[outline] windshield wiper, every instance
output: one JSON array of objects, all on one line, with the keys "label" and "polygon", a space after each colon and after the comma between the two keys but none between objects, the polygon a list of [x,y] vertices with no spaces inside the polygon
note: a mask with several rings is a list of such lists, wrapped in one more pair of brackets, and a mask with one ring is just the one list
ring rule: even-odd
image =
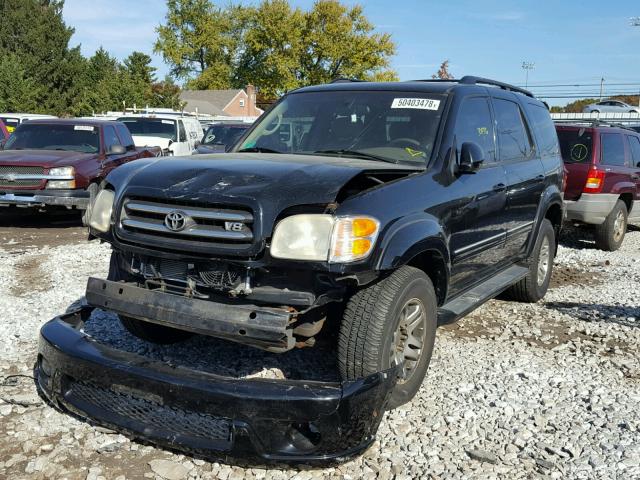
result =
[{"label": "windshield wiper", "polygon": [[399,163],[395,160],[390,158],[379,156],[361,151],[344,149],[335,149],[331,150],[321,150],[313,152],[315,154],[326,154],[341,155],[357,157],[370,160],[381,161],[394,164]]},{"label": "windshield wiper", "polygon": [[264,147],[248,147],[250,148],[246,148],[239,150],[238,149],[238,153],[270,153],[275,153],[277,154],[284,153],[282,152]]}]

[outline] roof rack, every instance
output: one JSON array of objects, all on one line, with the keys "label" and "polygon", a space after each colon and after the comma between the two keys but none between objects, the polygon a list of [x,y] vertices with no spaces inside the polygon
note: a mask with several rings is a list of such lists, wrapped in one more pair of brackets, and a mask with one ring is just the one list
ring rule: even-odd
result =
[{"label": "roof rack", "polygon": [[465,76],[460,79],[431,79],[415,80],[421,82],[449,82],[467,85],[475,85],[480,84],[496,86],[502,89],[519,93],[534,98],[533,94],[527,90],[505,83],[481,77],[471,76]]},{"label": "roof rack", "polygon": [[631,126],[620,123],[612,122],[604,120],[596,119],[554,119],[554,123],[559,124],[566,124],[580,126],[593,127],[604,127],[619,128],[628,130],[635,131]]}]

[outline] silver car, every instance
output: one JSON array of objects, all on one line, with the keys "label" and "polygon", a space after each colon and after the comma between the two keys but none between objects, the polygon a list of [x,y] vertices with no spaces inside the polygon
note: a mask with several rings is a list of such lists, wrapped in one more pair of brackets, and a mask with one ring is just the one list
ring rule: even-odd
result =
[{"label": "silver car", "polygon": [[607,100],[588,105],[583,108],[583,113],[598,113],[602,112],[613,113],[640,113],[640,107],[630,105],[620,101],[614,100]]}]

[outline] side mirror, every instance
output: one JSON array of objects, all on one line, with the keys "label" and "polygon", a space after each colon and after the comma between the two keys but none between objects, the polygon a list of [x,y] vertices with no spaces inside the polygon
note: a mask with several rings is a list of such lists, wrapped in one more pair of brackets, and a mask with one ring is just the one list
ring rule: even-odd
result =
[{"label": "side mirror", "polygon": [[473,142],[466,142],[462,144],[457,171],[460,173],[475,173],[480,167],[485,160],[482,148],[477,144]]},{"label": "side mirror", "polygon": [[125,147],[121,145],[113,145],[107,149],[106,154],[109,155],[121,155],[126,153],[126,147]]}]

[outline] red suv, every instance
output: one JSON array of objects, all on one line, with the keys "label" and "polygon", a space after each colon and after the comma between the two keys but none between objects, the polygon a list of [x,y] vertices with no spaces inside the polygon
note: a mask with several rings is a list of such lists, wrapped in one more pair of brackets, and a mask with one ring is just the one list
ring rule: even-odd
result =
[{"label": "red suv", "polygon": [[610,251],[617,250],[623,242],[628,222],[640,221],[640,134],[628,128],[599,124],[587,125],[557,125],[556,127],[567,172],[567,182],[564,196],[568,220],[595,225],[595,237],[598,248]]}]

